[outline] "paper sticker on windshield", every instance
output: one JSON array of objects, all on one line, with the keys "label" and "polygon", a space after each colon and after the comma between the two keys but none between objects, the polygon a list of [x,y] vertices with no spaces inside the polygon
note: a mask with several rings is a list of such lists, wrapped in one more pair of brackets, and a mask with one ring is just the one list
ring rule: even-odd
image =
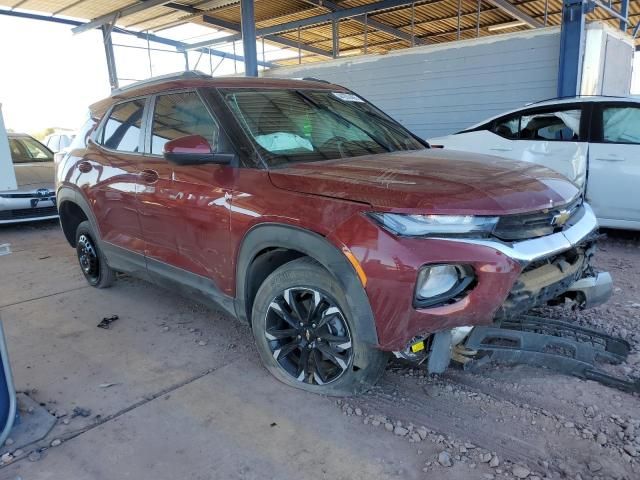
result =
[{"label": "paper sticker on windshield", "polygon": [[355,102],[364,103],[364,100],[353,94],[348,93],[336,92],[332,92],[332,95],[343,101],[350,102]]}]

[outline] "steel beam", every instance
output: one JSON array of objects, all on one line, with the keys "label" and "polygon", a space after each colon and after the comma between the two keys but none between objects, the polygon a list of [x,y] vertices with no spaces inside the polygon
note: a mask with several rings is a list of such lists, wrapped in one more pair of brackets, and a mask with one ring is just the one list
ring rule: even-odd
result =
[{"label": "steel beam", "polygon": [[77,34],[97,28],[107,24],[113,24],[119,19],[135,13],[169,3],[169,0],[146,0],[124,8],[110,12],[72,29],[73,34]]},{"label": "steel beam", "polygon": [[116,67],[116,63],[111,36],[112,26],[110,25],[102,25],[101,27],[105,52],[105,57],[107,64],[108,74],[111,90],[118,89],[119,84]]},{"label": "steel beam", "polygon": [[[294,30],[312,25],[330,22],[341,19],[354,17],[377,11],[409,5],[414,2],[407,0],[382,0],[377,2],[350,8],[293,21],[262,28],[256,30],[256,36],[261,37]],[[238,34],[191,44],[188,48],[200,48],[215,44],[220,44],[239,40]]]},{"label": "steel beam", "polygon": [[[410,43],[412,39],[411,35],[401,30],[369,17],[367,14],[354,17],[350,19],[359,23],[378,30],[406,41]],[[339,5],[333,2],[325,0],[304,0],[308,3],[331,10],[333,12],[343,10],[346,8]],[[416,36],[415,41],[416,44],[426,44],[426,42],[417,37]]]},{"label": "steel beam", "polygon": [[585,32],[585,22],[586,14],[593,9],[593,4],[586,0],[564,0],[561,29],[558,80],[557,93],[559,97],[569,97],[576,96],[579,92],[579,87],[581,79]]},{"label": "steel beam", "polygon": [[257,51],[256,44],[257,39],[256,34],[254,7],[254,0],[241,0],[241,29],[243,45],[244,55],[245,76],[258,77]]},{"label": "steel beam", "polygon": [[[152,42],[173,47],[179,51],[185,50],[186,45],[182,42],[151,34],[129,30],[118,27],[113,27],[111,32],[135,37],[144,40],[148,40]],[[53,17],[46,15],[0,9],[0,15],[48,22],[73,26],[80,26],[85,24],[79,21],[63,18]],[[214,49],[206,48],[196,49],[196,51],[208,54],[214,56],[243,62],[245,57]],[[276,67],[279,65],[269,62],[258,61],[258,64],[265,67]]]},{"label": "steel beam", "polygon": [[489,3],[493,5],[507,13],[514,18],[521,21],[525,23],[529,26],[533,28],[540,28],[544,25],[506,0],[485,0]]},{"label": "steel beam", "polygon": [[626,19],[624,20],[620,20],[620,30],[624,31],[625,33],[627,29],[629,24],[628,19],[629,4],[629,0],[621,0],[621,9],[620,14]]},{"label": "steel beam", "polygon": [[[235,32],[240,32],[241,26],[235,23],[213,17],[209,15],[203,15],[202,20],[206,23],[214,26],[218,28],[221,28]],[[298,43],[294,40],[285,37],[274,35],[266,37],[261,37],[265,40],[284,45],[288,47],[298,48]],[[301,45],[301,50],[311,53],[324,56],[331,57],[331,53],[319,48],[305,45]]]}]

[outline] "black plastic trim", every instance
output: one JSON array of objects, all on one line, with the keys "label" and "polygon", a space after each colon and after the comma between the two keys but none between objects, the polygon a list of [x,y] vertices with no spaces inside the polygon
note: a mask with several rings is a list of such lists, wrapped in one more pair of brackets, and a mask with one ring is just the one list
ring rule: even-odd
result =
[{"label": "black plastic trim", "polygon": [[373,314],[367,295],[354,268],[341,251],[320,235],[310,231],[284,224],[270,223],[255,226],[245,235],[238,253],[236,283],[236,311],[237,317],[248,323],[251,314],[250,307],[247,303],[248,282],[247,273],[251,264],[258,254],[266,249],[273,248],[285,248],[297,251],[314,259],[322,265],[332,274],[345,290],[345,296],[358,331],[361,336],[360,340],[371,345],[378,345],[377,331]]}]

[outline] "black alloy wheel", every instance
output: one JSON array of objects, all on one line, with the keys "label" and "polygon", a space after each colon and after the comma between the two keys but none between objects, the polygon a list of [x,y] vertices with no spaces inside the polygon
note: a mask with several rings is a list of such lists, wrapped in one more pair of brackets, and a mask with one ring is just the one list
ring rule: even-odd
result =
[{"label": "black alloy wheel", "polygon": [[336,301],[327,294],[316,289],[304,287],[287,288],[272,300],[267,309],[264,334],[274,358],[281,368],[297,381],[312,385],[326,385],[339,379],[351,366],[353,358],[352,340],[348,325]]}]

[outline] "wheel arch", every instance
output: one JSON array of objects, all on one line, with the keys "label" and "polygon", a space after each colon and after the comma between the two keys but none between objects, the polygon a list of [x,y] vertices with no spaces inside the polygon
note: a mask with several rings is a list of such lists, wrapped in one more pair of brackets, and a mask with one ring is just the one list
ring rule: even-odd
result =
[{"label": "wheel arch", "polygon": [[90,223],[94,232],[100,231],[96,220],[88,203],[83,196],[72,189],[67,187],[63,187],[58,190],[57,197],[57,201],[60,223],[65,237],[70,245],[75,248],[75,244],[76,240],[75,236],[78,225],[83,221],[88,220]]},{"label": "wheel arch", "polygon": [[[341,251],[324,237],[311,231],[285,224],[271,223],[255,226],[245,235],[238,254],[236,270],[236,315],[243,321],[250,323],[250,316],[256,292],[263,280],[275,269],[291,260],[305,256],[312,258],[325,268],[342,286],[354,320],[364,342],[373,345],[378,345],[377,331],[372,310],[367,295],[353,266]],[[265,259],[264,255],[271,255],[270,259]]]}]

